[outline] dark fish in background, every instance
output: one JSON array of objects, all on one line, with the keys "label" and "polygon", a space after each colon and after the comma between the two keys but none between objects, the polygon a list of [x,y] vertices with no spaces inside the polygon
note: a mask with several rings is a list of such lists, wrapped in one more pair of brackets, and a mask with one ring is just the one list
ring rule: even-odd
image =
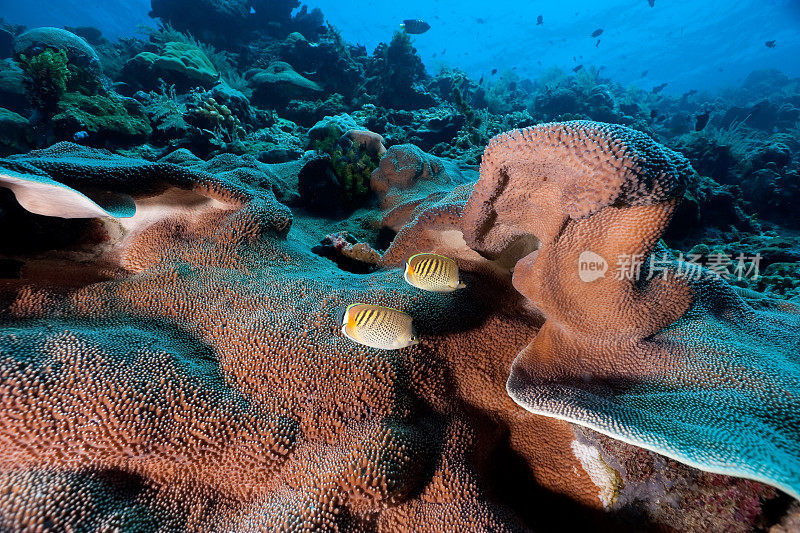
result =
[{"label": "dark fish in background", "polygon": [[648,3],[651,8],[654,7],[655,1],[656,0],[648,0]]},{"label": "dark fish in background", "polygon": [[706,111],[696,116],[696,119],[694,129],[696,131],[700,131],[705,128],[709,121],[710,115],[710,111],[706,110]]},{"label": "dark fish in background", "polygon": [[486,20],[482,18],[477,18],[476,21],[479,24],[485,24],[486,22]]},{"label": "dark fish in background", "polygon": [[543,23],[543,17],[542,15],[538,15],[536,25],[542,25]]},{"label": "dark fish in background", "polygon": [[595,45],[596,48],[599,47],[600,39],[598,39]]},{"label": "dark fish in background", "polygon": [[665,82],[652,88],[652,92],[653,94],[657,94],[661,92],[668,84],[669,83]]},{"label": "dark fish in background", "polygon": [[442,51],[440,55],[442,55],[446,54],[447,50],[446,49],[442,50]]},{"label": "dark fish in background", "polygon": [[658,115],[658,110],[654,109],[650,111],[650,118],[652,119],[656,119]]},{"label": "dark fish in background", "polygon": [[603,32],[604,30],[600,28],[598,28],[592,32],[591,37],[595,38],[600,36]]},{"label": "dark fish in background", "polygon": [[693,89],[692,89],[682,95],[682,97],[687,98],[697,93],[697,90]]},{"label": "dark fish in background", "polygon": [[579,71],[584,67],[582,66],[584,65],[580,64],[578,65],[572,69],[572,71],[577,73]]},{"label": "dark fish in background", "polygon": [[765,46],[769,48],[773,48],[776,46],[776,42],[775,40],[765,41]]},{"label": "dark fish in background", "polygon": [[647,76],[648,72],[649,72],[648,70],[644,70],[641,74],[640,77],[644,77]]},{"label": "dark fish in background", "polygon": [[403,21],[401,27],[406,33],[411,34],[422,34],[426,32],[431,29],[431,25],[422,20],[416,19],[408,19]]},{"label": "dark fish in background", "polygon": [[492,75],[496,75],[498,71],[498,70],[499,69],[496,68],[492,69],[491,74]]},{"label": "dark fish in background", "polygon": [[484,76],[481,76],[480,81],[479,79],[478,85],[482,85],[484,81]]}]

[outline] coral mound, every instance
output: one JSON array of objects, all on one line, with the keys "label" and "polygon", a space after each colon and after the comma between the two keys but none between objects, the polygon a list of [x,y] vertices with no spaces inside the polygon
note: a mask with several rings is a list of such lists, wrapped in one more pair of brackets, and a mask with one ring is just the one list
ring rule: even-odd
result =
[{"label": "coral mound", "polygon": [[102,73],[102,67],[98,55],[90,45],[82,38],[64,29],[49,27],[41,27],[26,31],[17,37],[14,44],[14,55],[35,55],[46,49],[63,50],[70,61],[97,74]]},{"label": "coral mound", "polygon": [[544,326],[515,360],[507,386],[512,397],[529,411],[574,422],[709,471],[764,481],[800,498],[800,316],[797,306],[764,301],[755,309],[710,270],[694,269],[666,254],[658,242],[693,171],[684,157],[625,127],[588,122],[546,124],[497,136],[486,149],[478,181],[461,221],[467,243],[485,255],[514,262],[513,286],[547,317]]}]

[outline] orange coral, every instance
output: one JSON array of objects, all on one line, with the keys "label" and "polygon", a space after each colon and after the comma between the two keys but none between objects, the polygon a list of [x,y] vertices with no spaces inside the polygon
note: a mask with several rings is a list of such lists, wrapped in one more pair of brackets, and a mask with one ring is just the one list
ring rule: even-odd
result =
[{"label": "orange coral", "polygon": [[[0,335],[0,526],[9,529],[70,529],[79,523],[126,530],[199,531],[511,531],[561,527],[565,519],[577,527],[609,527],[612,518],[587,512],[580,504],[601,509],[598,487],[572,449],[577,434],[568,422],[527,414],[505,394],[505,382],[513,358],[541,324],[541,318],[493,267],[480,269],[482,258],[460,245],[479,280],[450,297],[418,291],[403,283],[398,271],[389,269],[362,276],[342,272],[309,251],[314,232],[289,228],[285,209],[268,190],[248,189],[239,206],[210,203],[201,215],[171,212],[121,237],[126,243],[116,260],[126,267],[115,279],[52,292],[35,287],[38,281],[24,271],[20,283],[35,286],[14,291],[14,302],[3,311]],[[423,343],[403,351],[387,352],[353,344],[339,334],[336,311],[357,300],[395,307],[414,314]],[[402,233],[385,260],[404,261],[404,251],[458,232],[459,215],[468,192],[467,187],[419,209],[412,228]],[[62,508],[47,499],[56,493]]]},{"label": "orange coral", "polygon": [[[635,131],[619,126],[588,122],[546,124],[498,136],[487,146],[478,182],[462,218],[466,242],[489,257],[498,257],[532,234],[541,246],[515,261],[513,285],[546,316],[545,324],[515,361],[508,383],[509,394],[530,411],[572,421],[709,471],[765,481],[796,496],[800,493],[800,434],[794,420],[800,415],[797,340],[800,336],[800,314],[769,303],[760,311],[745,303],[726,283],[706,270],[693,279],[686,265],[672,259],[656,246],[692,173],[686,159]],[[653,258],[660,270],[651,280],[646,270]],[[584,269],[588,262],[600,270]]]}]

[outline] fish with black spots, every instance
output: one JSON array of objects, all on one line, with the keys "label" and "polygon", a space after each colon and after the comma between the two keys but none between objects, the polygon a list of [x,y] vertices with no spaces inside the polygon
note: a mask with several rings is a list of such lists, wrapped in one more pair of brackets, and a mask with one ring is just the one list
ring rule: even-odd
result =
[{"label": "fish with black spots", "polygon": [[344,336],[357,343],[374,348],[389,350],[395,350],[418,344],[419,339],[413,324],[412,317],[399,310],[387,307],[362,303],[355,303],[340,311],[338,318],[338,324]]},{"label": "fish with black spots", "polygon": [[404,274],[404,280],[411,285],[420,289],[432,292],[450,292],[466,287],[460,278],[459,269],[455,261],[448,257],[432,253],[420,253],[412,256],[406,262]]}]

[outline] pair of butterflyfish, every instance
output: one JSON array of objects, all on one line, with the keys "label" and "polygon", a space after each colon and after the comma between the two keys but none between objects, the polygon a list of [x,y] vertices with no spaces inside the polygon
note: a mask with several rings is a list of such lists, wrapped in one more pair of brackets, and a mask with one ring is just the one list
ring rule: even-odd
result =
[{"label": "pair of butterflyfish", "polygon": [[[342,310],[339,314],[339,322],[343,335],[353,341],[370,347],[389,350],[396,350],[417,344],[419,339],[411,316],[397,309],[364,303],[355,303]],[[466,286],[459,277],[459,270],[456,262],[447,257],[431,253],[420,253],[409,258],[406,262],[403,277],[410,285],[431,292],[451,292]]]}]

